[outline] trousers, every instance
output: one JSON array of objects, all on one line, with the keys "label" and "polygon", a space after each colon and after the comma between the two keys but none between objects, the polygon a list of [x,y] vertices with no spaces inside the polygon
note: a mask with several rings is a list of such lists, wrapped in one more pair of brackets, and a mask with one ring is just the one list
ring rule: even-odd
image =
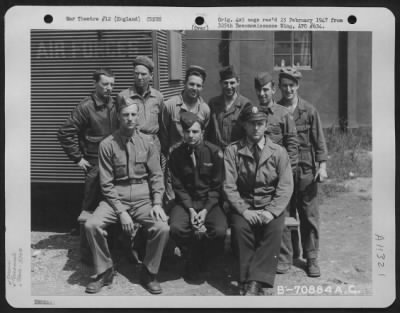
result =
[{"label": "trousers", "polygon": [[[159,269],[164,249],[167,243],[169,236],[169,227],[167,223],[160,220],[155,220],[150,216],[150,212],[152,205],[150,197],[148,183],[141,184],[116,186],[122,201],[133,221],[142,225],[147,234],[146,239],[146,251],[143,262],[150,273],[157,274]],[[96,274],[101,274],[109,268],[113,266],[111,255],[107,242],[105,229],[108,225],[119,222],[119,218],[112,207],[105,201],[101,201],[99,205],[85,224],[85,229],[90,248],[92,252],[94,265]]]},{"label": "trousers", "polygon": [[[314,181],[314,176],[315,174],[313,168],[306,164],[299,164],[297,170],[295,181],[294,192],[286,214],[296,218],[296,210],[299,216],[301,245],[303,252],[303,258],[307,259],[312,258],[317,258],[319,249],[319,212],[317,195],[318,191],[318,183]],[[292,263],[292,240],[290,232],[284,233],[282,237],[281,251],[279,259],[279,263]]]},{"label": "trousers", "polygon": [[[196,246],[194,235],[194,231],[191,225],[189,212],[184,207],[177,203],[172,209],[170,213],[170,230],[171,238],[175,241],[177,245],[183,247]],[[204,224],[207,230],[205,236],[209,243],[207,244],[209,249],[211,254],[222,250],[227,228],[228,227],[225,212],[217,205],[210,209],[206,217]]]},{"label": "trousers", "polygon": [[265,225],[251,225],[240,215],[235,212],[231,216],[231,221],[232,241],[233,247],[237,254],[239,259],[239,278],[240,282],[255,281],[261,282],[268,287],[273,287],[277,268],[279,252],[284,224],[284,214],[282,214]]}]

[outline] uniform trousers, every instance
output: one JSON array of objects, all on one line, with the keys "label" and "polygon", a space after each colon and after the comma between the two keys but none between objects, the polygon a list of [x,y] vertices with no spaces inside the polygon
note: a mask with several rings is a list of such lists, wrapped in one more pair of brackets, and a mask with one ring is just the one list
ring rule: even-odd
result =
[{"label": "uniform trousers", "polygon": [[[87,172],[85,177],[85,181],[83,198],[81,210],[84,211],[93,212],[98,205],[101,200],[101,191],[99,178],[99,174],[98,159],[86,159],[92,165]],[[86,236],[85,232],[81,228],[80,235],[80,251],[81,259],[87,262],[92,259],[90,248]]]},{"label": "uniform trousers", "polygon": [[[296,209],[298,213],[300,224],[300,232],[303,254],[303,259],[318,258],[319,242],[319,214],[317,194],[318,190],[318,183],[314,181],[315,172],[312,167],[306,164],[299,164],[297,170],[295,181],[294,192],[290,204],[290,215],[294,217],[296,216]],[[291,263],[291,255],[285,252],[292,250],[292,242],[290,234],[282,237],[282,244],[281,253],[279,261],[283,263]]]},{"label": "uniform trousers", "polygon": [[[161,261],[163,252],[169,237],[169,227],[167,223],[160,220],[154,220],[150,215],[150,211],[152,207],[152,203],[150,198],[149,187],[147,183],[143,184],[125,185],[115,185],[122,201],[133,221],[142,225],[147,233],[146,252],[143,262],[149,272],[157,275]],[[119,218],[112,207],[105,201],[101,201],[99,205],[85,224],[86,235],[93,255],[93,261],[96,273],[101,274],[113,265],[110,251],[107,242],[106,234],[104,230],[108,225],[119,222]]]},{"label": "uniform trousers", "polygon": [[271,221],[267,224],[255,225],[251,225],[245,220],[243,216],[235,212],[231,216],[231,222],[232,240],[234,248],[238,255],[239,259],[239,278],[240,282],[257,281],[262,283],[269,287],[273,287],[275,278],[279,252],[284,224],[284,214],[282,214]]},{"label": "uniform trousers", "polygon": [[[188,247],[191,249],[201,248],[201,245],[194,236],[194,231],[190,221],[190,214],[184,207],[177,203],[172,209],[170,213],[170,231],[171,237],[179,247]],[[223,252],[223,246],[227,228],[228,227],[225,213],[217,204],[207,213],[204,225],[207,230],[205,236],[208,240],[207,247],[208,254],[213,255],[217,252]],[[200,205],[195,206],[200,208],[204,206]],[[203,248],[205,243],[203,241]]]}]

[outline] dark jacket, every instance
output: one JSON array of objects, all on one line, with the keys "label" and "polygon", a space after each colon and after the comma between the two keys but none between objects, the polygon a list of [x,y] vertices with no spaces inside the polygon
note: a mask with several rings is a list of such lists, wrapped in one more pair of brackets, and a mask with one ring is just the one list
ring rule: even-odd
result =
[{"label": "dark jacket", "polygon": [[[205,209],[208,211],[218,204],[220,196],[223,177],[223,155],[221,150],[216,146],[206,141],[195,147],[196,167],[194,167],[191,157],[191,149],[185,142],[172,151],[169,162],[172,179],[172,185],[178,202],[186,209],[193,208],[197,210]],[[197,209],[195,202],[205,206]]]},{"label": "dark jacket", "polygon": [[[108,103],[104,103],[93,94],[82,100],[72,112],[70,116],[60,128],[58,132],[58,138],[63,149],[70,159],[77,163],[83,158],[98,158],[98,149],[100,141],[109,135],[118,128],[118,123],[116,109],[110,96]],[[107,105],[112,108],[107,109]]]}]

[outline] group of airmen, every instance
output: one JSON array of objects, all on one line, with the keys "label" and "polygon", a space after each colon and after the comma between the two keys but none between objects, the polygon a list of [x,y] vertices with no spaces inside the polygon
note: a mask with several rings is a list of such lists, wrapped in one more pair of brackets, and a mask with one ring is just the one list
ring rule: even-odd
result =
[{"label": "group of airmen", "polygon": [[151,86],[154,62],[146,56],[137,56],[133,62],[134,81],[131,87],[120,92],[115,102],[111,96],[115,79],[111,70],[103,68],[94,72],[94,92],[77,106],[59,130],[58,137],[65,152],[85,173],[85,187],[81,213],[78,219],[84,226],[81,236],[81,260],[93,264],[96,275],[86,288],[87,293],[97,293],[104,286],[113,284],[114,267],[107,239],[107,227],[118,222],[126,234],[131,237],[139,225],[145,232],[145,249],[140,276],[141,285],[152,294],[160,294],[162,289],[157,277],[165,246],[171,238],[186,259],[184,277],[188,282],[201,280],[202,272],[213,257],[224,251],[224,244],[227,228],[231,228],[231,248],[238,261],[238,282],[240,295],[271,295],[276,273],[287,274],[295,258],[299,257],[298,237],[285,226],[285,216],[299,217],[302,255],[307,262],[306,271],[309,277],[321,276],[318,261],[319,239],[319,215],[317,199],[317,182],[326,178],[327,149],[319,115],[316,108],[298,96],[298,91],[302,75],[296,68],[281,68],[278,84],[283,97],[277,102],[273,99],[277,88],[270,72],[256,73],[254,84],[259,103],[255,104],[238,92],[240,79],[233,65],[220,70],[221,94],[206,102],[200,95],[206,79],[206,70],[198,65],[187,68],[183,92],[164,101],[162,94]]}]

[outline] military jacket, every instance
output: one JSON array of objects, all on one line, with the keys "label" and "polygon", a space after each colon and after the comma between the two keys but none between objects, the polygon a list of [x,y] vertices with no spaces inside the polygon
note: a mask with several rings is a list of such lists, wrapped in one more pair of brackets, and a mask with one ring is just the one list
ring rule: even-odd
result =
[{"label": "military jacket", "polygon": [[252,102],[244,96],[238,94],[238,96],[232,105],[229,110],[225,111],[225,103],[224,96],[222,95],[212,98],[209,102],[209,104],[211,111],[210,123],[206,133],[207,133],[207,139],[218,146],[223,149],[230,143],[240,139],[243,134],[242,127],[239,120],[240,113],[244,106]]},{"label": "military jacket", "polygon": [[[315,167],[315,162],[327,161],[327,148],[320,117],[315,107],[306,101],[299,97],[298,104],[293,113],[293,118],[295,122],[299,147],[299,164],[304,164]],[[277,103],[282,103],[282,99],[281,101]]]},{"label": "military jacket", "polygon": [[245,138],[228,145],[224,153],[225,179],[223,185],[223,189],[227,200],[232,208],[241,215],[246,209],[267,210],[275,216],[279,216],[284,211],[290,200],[293,190],[293,177],[287,152],[284,148],[274,143],[266,136],[265,138],[266,142],[260,156],[258,166],[249,148]]},{"label": "military jacket", "polygon": [[192,150],[186,143],[182,144],[172,151],[169,162],[172,179],[172,185],[178,202],[182,204],[185,209],[194,208],[194,201],[203,201],[205,204],[204,208],[208,211],[218,204],[220,196],[223,177],[223,155],[221,150],[216,146],[211,143],[205,141],[195,147],[194,151],[196,159],[196,167],[193,163],[191,156]]},{"label": "military jacket", "polygon": [[108,103],[104,103],[94,93],[82,100],[72,112],[70,116],[60,128],[58,132],[58,138],[63,149],[71,160],[78,162],[83,158],[98,158],[98,149],[100,141],[117,129],[118,125],[117,113],[113,101],[112,97],[108,97]]}]

